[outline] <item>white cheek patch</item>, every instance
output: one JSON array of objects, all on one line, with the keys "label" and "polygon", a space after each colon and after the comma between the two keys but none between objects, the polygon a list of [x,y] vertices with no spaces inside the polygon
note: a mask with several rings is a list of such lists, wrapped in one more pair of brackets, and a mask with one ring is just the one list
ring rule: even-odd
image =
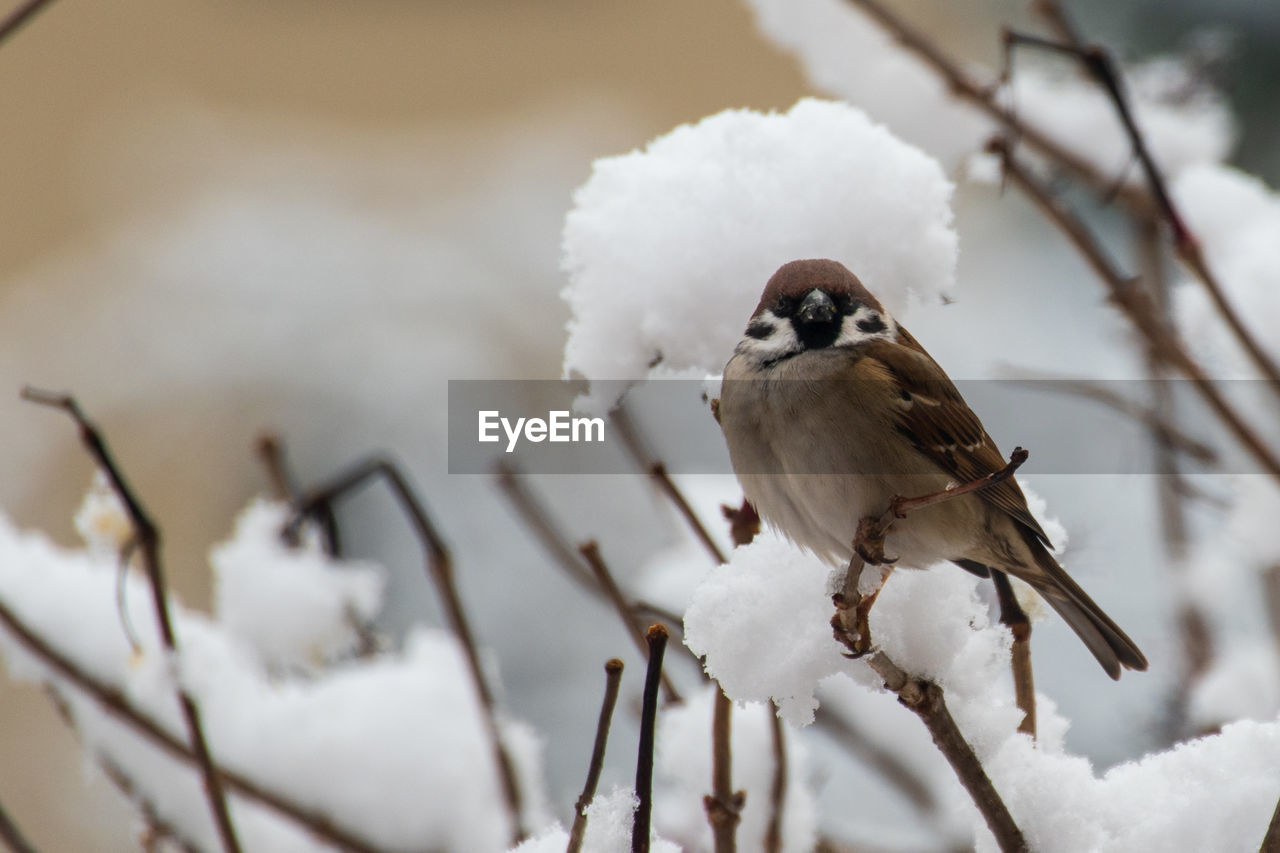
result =
[{"label": "white cheek patch", "polygon": [[896,322],[888,313],[878,311],[868,306],[863,305],[858,307],[854,314],[844,317],[839,335],[833,345],[837,347],[854,346],[876,340],[893,341],[897,335]]},{"label": "white cheek patch", "polygon": [[766,310],[751,320],[746,334],[736,346],[735,353],[749,356],[760,362],[774,361],[801,352],[803,348],[789,320],[779,318],[770,311]]}]

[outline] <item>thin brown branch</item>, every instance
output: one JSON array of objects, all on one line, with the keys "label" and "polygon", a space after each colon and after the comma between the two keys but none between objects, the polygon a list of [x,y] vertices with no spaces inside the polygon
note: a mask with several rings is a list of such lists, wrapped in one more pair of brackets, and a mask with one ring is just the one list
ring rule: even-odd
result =
[{"label": "thin brown branch", "polygon": [[[906,49],[923,61],[926,66],[942,79],[954,97],[975,107],[1006,129],[1009,133],[1061,167],[1072,173],[1100,193],[1114,192],[1113,181],[1085,158],[1038,128],[1025,122],[1012,110],[1001,104],[998,98],[999,86],[996,81],[979,81],[963,68],[959,60],[949,55],[932,39],[878,0],[846,0],[852,5],[863,11]],[[1149,206],[1144,193],[1132,191],[1125,187],[1126,199],[1139,208]]]},{"label": "thin brown branch", "polygon": [[0,839],[12,853],[37,853],[37,849],[25,836],[5,809],[0,805]]},{"label": "thin brown branch", "polygon": [[[646,654],[648,646],[644,628],[640,622],[635,606],[623,595],[602,556],[598,544],[593,539],[579,545],[579,552],[592,570],[598,583],[631,636],[638,650],[642,655]],[[681,703],[682,698],[667,674],[662,672],[662,686],[666,703]]]},{"label": "thin brown branch", "polygon": [[672,503],[703,546],[717,564],[727,563],[727,558],[711,536],[681,491],[670,477],[663,462],[653,458],[624,405],[619,405],[611,415],[615,430],[639,466],[648,473],[660,490]]},{"label": "thin brown branch", "polygon": [[1031,7],[1034,12],[1042,17],[1048,25],[1063,43],[1078,45],[1082,43],[1081,36],[1058,0],[1033,0]]},{"label": "thin brown branch", "polygon": [[51,4],[53,0],[26,0],[14,9],[0,21],[0,44],[2,44],[33,18],[39,12]]},{"label": "thin brown branch", "polygon": [[600,590],[589,571],[584,568],[567,536],[555,524],[549,513],[538,499],[526,486],[514,468],[501,462],[496,469],[497,480],[501,490],[511,503],[526,526],[531,530],[547,552],[553,557],[570,578],[589,591],[599,595]]},{"label": "thin brown branch", "polygon": [[[27,650],[55,673],[85,692],[106,712],[146,739],[173,759],[197,766],[197,760],[188,744],[170,734],[159,724],[132,706],[118,689],[97,679],[84,670],[69,657],[55,649],[20,620],[4,602],[0,600],[0,622]],[[355,853],[379,853],[378,849],[351,832],[334,825],[329,818],[267,790],[238,773],[219,767],[216,771],[222,783],[236,794],[270,809],[315,835],[318,840]]]},{"label": "thin brown branch", "polygon": [[712,793],[704,796],[704,806],[712,832],[715,853],[733,853],[736,849],[736,830],[745,801],[745,791],[732,791],[732,756],[731,733],[733,704],[718,683],[713,708],[712,747],[713,758],[712,773]]},{"label": "thin brown branch", "polygon": [[582,792],[575,804],[575,815],[565,853],[578,853],[581,848],[587,824],[586,810],[594,798],[602,769],[612,716],[617,699],[624,665],[620,659],[614,658],[605,663],[606,687],[601,708],[586,781]]},{"label": "thin brown branch", "polygon": [[835,638],[847,647],[852,657],[868,656],[869,664],[883,680],[886,688],[897,694],[899,702],[918,715],[984,818],[1002,852],[1028,851],[1026,842],[976,755],[959,730],[946,707],[942,689],[932,682],[911,678],[883,652],[872,648],[861,604],[860,580],[863,572],[877,557],[883,561],[883,539],[894,521],[905,516],[907,512],[977,491],[1009,477],[1028,456],[1024,449],[1016,448],[1005,468],[988,476],[919,498],[894,497],[882,516],[864,518],[859,526],[853,554],[846,571],[842,591],[833,596],[836,612],[831,621]]},{"label": "thin brown branch", "polygon": [[1033,673],[1030,654],[1031,623],[1017,598],[1010,580],[1006,574],[992,569],[991,578],[995,586],[1000,607],[1000,620],[1011,632],[1013,639],[1011,651],[1011,665],[1017,707],[1023,712],[1023,718],[1018,727],[1018,731],[1036,738],[1036,703]]},{"label": "thin brown branch", "polygon": [[788,782],[787,754],[786,750],[785,733],[776,702],[771,701],[766,709],[769,717],[774,768],[770,791],[770,815],[764,839],[764,853],[781,853],[783,846],[783,835],[782,830]]},{"label": "thin brown branch", "polygon": [[883,680],[886,688],[897,694],[899,702],[918,716],[928,729],[935,744],[942,753],[981,813],[1001,850],[1005,853],[1024,853],[1030,849],[1022,834],[977,757],[959,729],[946,706],[942,689],[933,682],[911,678],[881,650],[869,656],[869,664]]},{"label": "thin brown branch", "polygon": [[1280,802],[1279,800],[1272,816],[1267,830],[1259,849],[1259,853],[1280,853]]},{"label": "thin brown branch", "polygon": [[[155,849],[159,841],[168,840],[186,853],[203,853],[186,838],[180,829],[162,818],[153,804],[137,786],[123,767],[116,762],[100,748],[94,756],[98,766],[124,797],[140,811],[145,825],[141,846],[146,852]],[[50,682],[45,684],[45,691],[66,725],[71,729],[78,732],[78,725],[70,706],[62,694]]]},{"label": "thin brown branch", "polygon": [[643,696],[635,785],[635,792],[638,802],[633,821],[631,848],[632,853],[647,853],[650,849],[650,830],[652,807],[652,787],[658,694],[663,657],[668,637],[665,627],[660,624],[649,626],[646,636],[649,654]]},{"label": "thin brown branch", "polygon": [[[114,460],[100,432],[85,415],[73,397],[26,387],[21,394],[27,401],[60,409],[69,415],[79,428],[81,439],[123,505],[134,529],[134,535],[143,566],[149,578],[155,619],[166,652],[176,660],[178,655],[177,643],[168,609],[168,597],[159,552],[160,532],[136,496]],[[200,769],[205,791],[223,849],[229,853],[238,853],[241,849],[233,827],[225,795],[210,752],[195,701],[179,682],[176,691],[190,743]]]},{"label": "thin brown branch", "polygon": [[884,748],[879,741],[869,736],[843,716],[831,711],[824,705],[815,710],[815,726],[826,732],[845,750],[877,771],[911,803],[923,817],[936,818],[938,803],[931,789],[910,767],[902,762],[896,754]]},{"label": "thin brown branch", "polygon": [[[288,466],[283,441],[273,433],[265,433],[256,441],[256,451],[263,465],[275,499],[295,504],[300,493]],[[318,526],[323,552],[332,557],[341,555],[341,538],[336,516],[330,504],[318,504],[311,512],[310,519]],[[289,525],[280,534],[290,547],[298,546],[301,532],[296,525]]]},{"label": "thin brown branch", "polygon": [[161,817],[153,804],[138,788],[124,769],[101,752],[98,756],[99,765],[107,777],[127,800],[135,804],[141,813],[145,824],[145,833],[144,849],[160,849],[159,842],[164,840],[186,853],[202,853],[199,847],[191,841],[174,825]]},{"label": "thin brown branch", "polygon": [[[1096,402],[1146,427],[1158,442],[1158,452],[1162,446],[1181,453],[1203,464],[1214,465],[1220,460],[1215,449],[1188,434],[1174,423],[1158,399],[1152,406],[1144,405],[1109,388],[1105,383],[1046,375],[1037,369],[1035,378],[1011,380],[1032,388],[1063,393]],[[1168,396],[1167,380],[1157,379],[1152,383],[1158,396],[1162,398]],[[1015,375],[1023,372],[1012,368],[1009,372]],[[1178,485],[1180,491],[1187,491]]]},{"label": "thin brown branch", "polygon": [[[554,522],[550,512],[533,492],[524,485],[516,471],[508,466],[500,464],[497,474],[504,493],[511,501],[521,519],[534,533],[536,537],[560,567],[592,595],[607,599],[604,588],[596,579],[589,567],[584,568],[581,556]],[[633,618],[660,620],[676,631],[682,629],[682,616],[650,602],[636,601],[627,605],[632,615],[624,619],[630,632]],[[677,648],[696,665],[703,678],[707,678],[701,663],[686,646],[678,643]]]},{"label": "thin brown branch", "polygon": [[1155,162],[1145,138],[1138,126],[1124,89],[1118,67],[1108,51],[1099,46],[1074,43],[1065,44],[1015,33],[1006,33],[1007,42],[1027,44],[1063,53],[1075,57],[1107,94],[1114,107],[1141,167],[1157,213],[1169,227],[1175,252],[1202,284],[1220,315],[1274,392],[1280,393],[1280,367],[1246,326],[1204,258],[1202,248],[1173,199],[1164,176]]},{"label": "thin brown branch", "polygon": [[988,150],[1003,157],[1006,175],[1059,227],[1081,254],[1108,289],[1113,302],[1129,319],[1153,354],[1192,382],[1194,388],[1244,448],[1265,471],[1280,483],[1280,458],[1222,395],[1216,386],[1200,366],[1187,352],[1173,329],[1161,316],[1148,291],[1132,279],[1121,274],[1093,235],[1074,213],[1057,200],[1052,194],[1011,151],[1005,141],[997,138],[989,143]]},{"label": "thin brown branch", "polygon": [[495,700],[485,677],[474,636],[454,581],[452,559],[443,539],[420,499],[393,461],[379,457],[371,457],[304,496],[296,505],[298,520],[309,515],[320,505],[328,505],[374,478],[380,477],[386,482],[411,522],[425,553],[427,573],[441,601],[450,628],[462,647],[474,688],[481,702],[483,722],[492,747],[504,799],[511,818],[513,843],[519,843],[524,837],[522,800],[514,765],[506,748],[498,725]]}]

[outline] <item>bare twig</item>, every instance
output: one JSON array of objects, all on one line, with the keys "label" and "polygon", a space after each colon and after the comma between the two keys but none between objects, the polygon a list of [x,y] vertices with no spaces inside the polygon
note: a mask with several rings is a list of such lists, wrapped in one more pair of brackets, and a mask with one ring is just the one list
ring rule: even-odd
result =
[{"label": "bare twig", "polygon": [[1074,213],[1061,204],[1012,152],[1004,140],[997,138],[989,143],[988,150],[1003,157],[1006,175],[1062,230],[1110,291],[1111,299],[1129,319],[1155,356],[1190,380],[1198,393],[1260,466],[1280,482],[1280,458],[1222,395],[1203,369],[1187,352],[1175,332],[1161,316],[1148,291],[1132,279],[1121,274],[1093,235]]},{"label": "bare twig", "polygon": [[1271,819],[1266,833],[1259,849],[1259,853],[1280,853],[1280,802],[1278,802]]},{"label": "bare twig", "polygon": [[619,405],[611,415],[617,433],[639,466],[648,473],[663,494],[671,501],[700,542],[717,564],[727,563],[727,559],[680,490],[669,476],[664,463],[653,458],[639,434],[624,405]]},{"label": "bare twig", "polygon": [[869,664],[883,680],[886,688],[897,694],[900,703],[919,716],[928,729],[935,744],[943,754],[979,810],[1002,851],[1006,853],[1025,853],[1029,848],[1022,834],[976,756],[947,709],[941,688],[933,682],[911,678],[881,650],[869,656]]},{"label": "bare twig", "polygon": [[938,804],[931,789],[910,767],[902,762],[896,754],[884,748],[879,741],[867,735],[845,717],[830,710],[824,704],[815,710],[815,725],[832,736],[845,750],[877,771],[894,787],[925,817],[936,817]]},{"label": "bare twig", "polygon": [[1062,53],[1076,58],[1107,94],[1114,107],[1142,169],[1157,212],[1170,228],[1175,253],[1201,282],[1219,313],[1273,391],[1280,392],[1280,367],[1263,348],[1231,304],[1215,274],[1208,266],[1201,247],[1169,193],[1166,180],[1151,154],[1144,135],[1138,127],[1124,89],[1120,73],[1110,53],[1098,45],[1088,45],[1077,42],[1065,44],[1018,33],[1005,32],[1006,44],[1025,44]]},{"label": "bare twig", "polygon": [[[98,429],[89,421],[73,397],[27,387],[22,390],[22,398],[35,403],[61,409],[69,415],[78,426],[81,439],[124,506],[132,524],[143,566],[149,577],[155,618],[165,651],[177,661],[177,642],[168,611],[167,593],[159,553],[160,532],[123,477]],[[239,853],[240,847],[230,816],[225,795],[211,755],[194,699],[179,682],[176,691],[192,749],[199,766],[206,794],[223,849],[230,853]]]},{"label": "bare twig", "polygon": [[202,853],[199,847],[191,841],[175,826],[161,817],[155,807],[137,787],[122,767],[103,754],[98,755],[99,764],[104,773],[126,799],[134,803],[141,812],[146,825],[144,846],[148,849],[160,849],[159,841],[167,841],[185,853]]},{"label": "bare twig", "polygon": [[652,787],[658,691],[663,658],[668,636],[666,629],[659,623],[649,627],[646,636],[649,653],[645,684],[643,694],[642,711],[635,782],[635,791],[638,801],[633,821],[631,848],[632,853],[647,853],[650,849],[650,829],[652,806]]},{"label": "bare twig", "polygon": [[[954,97],[973,106],[1009,130],[1010,134],[1075,175],[1099,192],[1108,193],[1114,190],[1113,181],[1086,159],[1045,132],[1019,118],[1014,111],[1001,104],[998,97],[999,87],[996,81],[979,81],[963,68],[959,60],[949,55],[930,38],[878,0],[848,0],[849,4],[862,10],[906,49],[922,60],[924,64],[942,79]],[[1141,191],[1125,187],[1126,199],[1140,208],[1150,205]]]},{"label": "bare twig", "polygon": [[[257,453],[263,464],[276,499],[296,504],[299,494],[295,479],[290,472],[283,443],[278,436],[272,433],[267,433],[260,436],[256,444]],[[321,538],[323,552],[332,557],[340,556],[342,548],[338,523],[331,504],[323,503],[314,507],[308,517],[317,525]],[[298,546],[301,533],[296,524],[290,524],[280,534],[290,547]]]},{"label": "bare twig", "polygon": [[556,525],[538,499],[525,485],[522,479],[510,465],[500,462],[496,469],[498,484],[525,524],[535,535],[548,553],[552,555],[571,578],[584,588],[598,595],[601,591],[590,572],[584,568],[568,538]]},{"label": "bare twig", "polygon": [[733,704],[718,684],[713,709],[712,748],[713,755],[712,778],[712,793],[704,796],[704,805],[712,831],[715,853],[733,853],[736,849],[736,830],[745,801],[745,791],[732,791],[732,762],[731,727]]},{"label": "bare twig", "polygon": [[51,4],[52,0],[27,0],[18,6],[0,21],[0,45],[17,32],[21,27],[27,23],[39,12]]},{"label": "bare twig", "polygon": [[1058,0],[1033,0],[1032,10],[1041,16],[1062,42],[1070,44],[1080,44],[1082,41],[1078,31]]},{"label": "bare twig", "polygon": [[1028,850],[1025,840],[975,754],[959,730],[946,707],[941,688],[932,682],[911,678],[882,651],[871,649],[864,614],[858,615],[860,601],[859,580],[869,558],[883,558],[883,538],[895,520],[904,517],[907,512],[977,491],[1009,477],[1028,456],[1024,449],[1016,448],[1005,468],[988,476],[919,498],[895,497],[881,517],[864,519],[859,525],[854,551],[847,568],[842,591],[832,597],[837,610],[831,621],[835,637],[856,657],[868,656],[869,664],[883,680],[886,688],[897,694],[899,702],[919,716],[937,745],[978,808],[1000,847],[1006,853]]},{"label": "bare twig", "polygon": [[[156,722],[132,706],[115,687],[100,681],[82,669],[70,658],[55,649],[26,625],[0,599],[0,623],[31,653],[57,674],[88,694],[108,713],[148,740],[172,758],[194,765],[197,761],[188,744],[170,734]],[[219,767],[215,770],[226,787],[240,796],[265,806],[309,831],[322,841],[355,853],[379,853],[378,849],[351,832],[334,825],[328,817],[313,811],[265,789],[238,773]]]},{"label": "bare twig", "polygon": [[1036,704],[1034,683],[1030,652],[1031,623],[1018,601],[1010,580],[1006,574],[993,569],[991,577],[997,591],[1001,615],[1001,623],[1008,627],[1013,637],[1011,653],[1011,663],[1017,707],[1023,712],[1023,718],[1017,730],[1036,738]]},{"label": "bare twig", "polygon": [[787,756],[784,730],[776,702],[771,701],[765,710],[769,716],[774,767],[770,792],[770,815],[764,839],[764,853],[781,853],[783,846],[782,824],[788,783]]},{"label": "bare twig", "polygon": [[[497,472],[501,488],[516,509],[522,521],[529,527],[558,565],[587,591],[600,598],[608,598],[603,585],[597,581],[590,567],[584,567],[580,552],[569,544],[569,540],[558,527],[548,510],[533,492],[524,485],[515,470],[505,465],[500,465]],[[632,624],[636,618],[660,620],[676,631],[682,629],[682,616],[650,602],[636,601],[626,604],[630,615],[624,618],[628,632],[633,631]],[[705,678],[701,663],[685,645],[677,644],[676,648],[680,650],[694,663]]]},{"label": "bare twig", "polygon": [[[597,543],[593,540],[579,544],[579,552],[592,570],[598,583],[630,634],[640,653],[644,655],[647,650],[647,642],[644,629],[640,622],[635,606],[627,600],[619,588],[601,554]],[[665,670],[662,674],[662,686],[666,702],[677,703],[683,700]]]},{"label": "bare twig", "polygon": [[17,825],[4,808],[0,805],[0,839],[12,853],[37,853],[37,849],[23,834]]},{"label": "bare twig", "polygon": [[[1016,368],[1008,368],[1007,372],[1014,376],[1029,376],[1025,379],[1017,378],[1010,380],[1036,390],[1046,390],[1075,396],[1098,403],[1145,426],[1158,442],[1157,452],[1162,447],[1181,453],[1205,465],[1215,465],[1220,459],[1215,449],[1188,434],[1172,421],[1159,400],[1149,407],[1113,390],[1104,383],[1058,376],[1047,376],[1040,370],[1035,371],[1035,376]],[[1157,379],[1154,383],[1156,394],[1163,398],[1168,396],[1167,380]],[[1179,484],[1176,488],[1185,493],[1190,490]]]},{"label": "bare twig", "polygon": [[318,506],[328,504],[376,477],[384,479],[409,518],[425,551],[427,572],[441,600],[449,626],[463,649],[472,681],[482,706],[484,724],[491,743],[505,802],[511,817],[513,840],[516,844],[524,838],[522,799],[513,763],[503,741],[497,720],[496,704],[484,674],[474,636],[453,579],[452,559],[443,540],[422,503],[394,463],[382,457],[371,457],[310,492],[296,503],[297,520],[307,516]]},{"label": "bare twig", "polygon": [[577,853],[581,848],[587,824],[586,810],[594,798],[602,768],[612,716],[618,695],[624,664],[620,659],[614,658],[605,663],[606,687],[601,708],[586,781],[582,792],[575,805],[575,815],[565,853]]}]

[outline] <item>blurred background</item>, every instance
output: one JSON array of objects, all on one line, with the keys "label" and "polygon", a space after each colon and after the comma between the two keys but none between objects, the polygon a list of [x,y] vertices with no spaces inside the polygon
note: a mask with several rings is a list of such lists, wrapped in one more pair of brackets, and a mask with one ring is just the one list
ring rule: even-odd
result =
[{"label": "blurred background", "polygon": [[[594,158],[627,151],[674,127],[728,107],[786,108],[811,90],[793,61],[757,34],[747,6],[727,0],[592,3],[581,0],[351,3],[320,0],[78,2],[60,0],[0,49],[0,506],[16,522],[75,545],[71,518],[93,471],[68,422],[16,400],[21,383],[74,391],[103,428],[164,532],[168,571],[181,598],[198,609],[211,601],[206,549],[229,531],[237,510],[268,486],[252,446],[265,429],[282,435],[300,481],[313,482],[372,449],[391,450],[414,472],[458,549],[464,597],[476,603],[477,630],[501,664],[510,708],[548,736],[549,793],[565,815],[590,747],[601,660],[631,651],[613,618],[558,577],[481,477],[447,476],[444,405],[448,378],[557,378],[567,312],[558,298],[560,223]],[[1236,162],[1275,185],[1279,176],[1280,10],[1260,0],[1107,3],[1068,3],[1084,33],[1134,57],[1206,43],[1241,126]],[[0,798],[43,850],[135,850],[137,829],[124,803],[83,756],[39,689],[0,681]],[[662,543],[663,516],[642,479],[587,483],[542,483],[581,539],[604,529],[624,573]],[[384,495],[353,499],[343,517],[350,551],[381,557],[398,577],[387,627],[438,621],[410,538]],[[1030,228],[1015,258],[991,255],[1002,229],[991,190],[960,191],[958,215],[992,227],[963,245],[958,301],[980,297],[987,272],[1006,281],[1034,279],[1052,232]],[[998,22],[1026,25],[1025,3],[912,0],[895,4],[968,57],[999,67]],[[1055,696],[1078,728],[1071,745],[1105,765],[1149,746],[1151,737],[1108,738],[1106,714],[1091,710],[1084,694]],[[1146,646],[1160,647],[1158,613],[1143,621],[1139,594],[1126,599],[1117,580],[1084,584],[1101,600],[1125,600],[1112,614]],[[1103,560],[1127,523],[1151,525],[1151,503],[1136,503],[1139,520],[1079,534]],[[1155,673],[1145,682],[1127,678],[1118,701],[1137,708],[1163,685]],[[1054,503],[1052,485],[1040,488],[1076,538],[1088,508]],[[1138,578],[1154,576],[1153,557],[1120,549]],[[981,366],[931,347],[942,362],[979,375]],[[1077,286],[1081,303],[1097,304],[1099,290]],[[1074,654],[1065,665],[1082,671],[1094,664]],[[1052,671],[1039,684],[1055,695]]]}]

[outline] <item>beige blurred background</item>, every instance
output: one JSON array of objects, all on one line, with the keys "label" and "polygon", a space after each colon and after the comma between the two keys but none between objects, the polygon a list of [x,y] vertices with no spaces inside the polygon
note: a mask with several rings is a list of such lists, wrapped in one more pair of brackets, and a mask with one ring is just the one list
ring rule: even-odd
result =
[{"label": "beige blurred background", "polygon": [[[755,35],[746,7],[729,1],[627,3],[553,2],[122,2],[59,0],[0,50],[0,219],[0,301],[24,320],[0,346],[4,377],[72,386],[101,421],[166,530],[173,581],[186,600],[203,607],[209,599],[207,572],[197,559],[208,543],[225,534],[234,512],[264,484],[249,449],[256,430],[277,420],[268,389],[204,395],[197,377],[185,388],[150,391],[128,374],[148,372],[147,324],[94,323],[80,314],[114,317],[134,299],[155,327],[178,321],[182,300],[160,307],[115,279],[116,268],[93,273],[103,245],[150,216],[165,218],[224,169],[245,181],[227,150],[326,151],[331,157],[313,165],[322,184],[336,159],[349,165],[341,189],[367,208],[429,206],[428,192],[465,198],[500,180],[493,159],[519,151],[493,138],[526,130],[544,144],[569,143],[576,166],[557,160],[563,212],[573,186],[587,176],[591,157],[624,151],[676,125],[728,106],[787,107],[805,88],[795,68]],[[0,681],[0,799],[42,851],[136,850],[137,827],[119,796],[91,767],[39,689]],[[24,525],[40,527],[74,543],[69,520],[90,472],[66,423],[15,404],[17,386],[0,387],[2,507]],[[82,376],[72,361],[48,377],[43,353],[80,349],[108,362],[111,375]],[[559,323],[552,323],[535,364],[541,376],[558,374]],[[422,141],[421,164],[429,179],[412,173],[413,146]],[[574,123],[559,137],[553,126],[563,114]],[[305,446],[309,433],[301,428],[288,431]],[[509,238],[495,222],[494,243]]]},{"label": "beige blurred background", "polygon": [[[211,598],[203,553],[265,482],[250,449],[264,427],[287,435],[300,471],[314,477],[375,446],[407,454],[440,438],[437,414],[426,404],[449,376],[557,377],[565,313],[556,298],[559,223],[593,158],[626,151],[683,122],[729,107],[786,108],[809,90],[794,65],[756,34],[747,7],[732,0],[651,0],[647,3],[519,2],[59,0],[0,51],[0,509],[73,545],[71,517],[92,471],[66,422],[15,401],[24,381],[74,390],[101,423],[164,529],[170,574],[184,601],[203,609]],[[85,759],[39,689],[0,680],[0,799],[43,851],[135,850],[137,828],[121,800]],[[1014,13],[1018,4],[916,3],[901,4],[976,57],[995,57],[992,12]],[[453,328],[452,313],[496,300],[521,307],[485,333]],[[414,463],[428,474],[441,466],[429,453]]]}]

